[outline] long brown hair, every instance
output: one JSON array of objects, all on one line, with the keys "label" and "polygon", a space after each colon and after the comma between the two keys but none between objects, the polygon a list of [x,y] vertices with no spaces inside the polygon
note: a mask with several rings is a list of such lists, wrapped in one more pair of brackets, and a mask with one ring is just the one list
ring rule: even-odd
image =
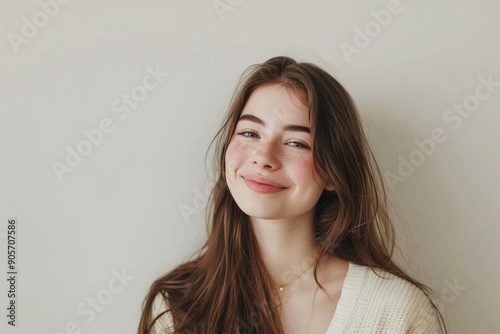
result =
[{"label": "long brown hair", "polygon": [[[206,218],[209,237],[196,258],[180,265],[154,282],[144,302],[138,333],[148,334],[154,322],[152,311],[154,298],[159,294],[168,299],[169,311],[173,319],[176,333],[284,333],[274,296],[274,285],[264,266],[260,251],[248,217],[238,206],[229,191],[225,176],[225,154],[241,113],[252,92],[265,85],[277,84],[298,93],[308,107],[313,145],[312,151],[315,167],[322,179],[334,181],[335,191],[324,191],[317,203],[313,222],[315,242],[320,254],[314,264],[314,277],[319,286],[323,288],[317,279],[317,266],[326,255],[334,255],[354,263],[384,270],[411,282],[429,296],[431,290],[409,276],[393,262],[394,230],[388,213],[385,191],[382,177],[365,137],[356,107],[351,97],[341,84],[324,70],[311,63],[303,62],[299,63],[288,57],[274,57],[261,64],[252,65],[243,73],[222,125],[210,145],[216,141],[214,162],[217,180],[210,195]],[[446,331],[441,315],[435,306],[442,328]]]}]

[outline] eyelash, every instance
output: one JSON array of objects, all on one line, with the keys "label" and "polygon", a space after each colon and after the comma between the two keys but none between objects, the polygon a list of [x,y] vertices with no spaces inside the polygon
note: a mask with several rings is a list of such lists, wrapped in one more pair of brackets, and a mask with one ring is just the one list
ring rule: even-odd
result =
[{"label": "eyelash", "polygon": [[[301,142],[297,141],[292,141],[288,143],[293,143],[298,144],[300,145],[291,145],[300,148],[309,149],[309,147],[305,144]],[[251,131],[241,131],[243,132],[239,132],[238,135],[241,135],[248,138],[254,138],[246,135],[244,134],[250,133],[256,136],[258,135],[255,132]]]}]

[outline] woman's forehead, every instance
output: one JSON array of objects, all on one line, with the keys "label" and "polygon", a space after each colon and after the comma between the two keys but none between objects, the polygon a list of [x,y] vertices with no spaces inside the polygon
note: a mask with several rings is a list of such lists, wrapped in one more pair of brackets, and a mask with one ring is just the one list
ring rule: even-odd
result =
[{"label": "woman's forehead", "polygon": [[246,114],[251,114],[264,120],[275,119],[285,121],[283,122],[294,121],[309,122],[309,107],[303,103],[304,98],[302,94],[284,86],[275,84],[273,85],[262,86],[253,91],[246,103],[242,111],[240,116]]}]

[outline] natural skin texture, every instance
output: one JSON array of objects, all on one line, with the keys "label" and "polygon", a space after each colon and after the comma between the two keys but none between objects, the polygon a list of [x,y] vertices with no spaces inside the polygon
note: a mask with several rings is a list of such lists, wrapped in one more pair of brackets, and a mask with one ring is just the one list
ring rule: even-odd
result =
[{"label": "natural skin texture", "polygon": [[[288,280],[282,275],[292,267],[318,255],[312,242],[314,208],[324,190],[331,190],[335,188],[325,180],[321,180],[314,167],[312,152],[313,141],[310,133],[302,130],[310,128],[308,109],[294,93],[280,85],[271,85],[258,88],[253,92],[243,110],[226,152],[226,179],[232,195],[239,207],[249,216],[268,270],[274,281],[278,283]],[[320,270],[320,280],[331,290],[329,295],[318,289],[313,277],[308,272],[293,283],[293,289],[288,288],[282,297],[281,315],[285,330],[288,334],[303,333],[304,327],[309,327],[311,333],[324,333],[331,321],[349,263],[331,257]],[[261,188],[249,186],[248,180],[256,175],[267,179],[280,187]],[[285,128],[290,125],[299,126],[289,129]],[[246,118],[250,114],[258,119]]]}]

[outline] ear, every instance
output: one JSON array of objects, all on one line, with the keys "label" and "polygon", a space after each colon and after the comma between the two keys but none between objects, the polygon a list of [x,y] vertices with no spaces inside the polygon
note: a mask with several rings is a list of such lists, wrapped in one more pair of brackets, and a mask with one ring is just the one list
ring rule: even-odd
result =
[{"label": "ear", "polygon": [[334,187],[333,183],[327,183],[325,187],[325,190],[330,191],[334,191],[335,189],[335,185]]}]

